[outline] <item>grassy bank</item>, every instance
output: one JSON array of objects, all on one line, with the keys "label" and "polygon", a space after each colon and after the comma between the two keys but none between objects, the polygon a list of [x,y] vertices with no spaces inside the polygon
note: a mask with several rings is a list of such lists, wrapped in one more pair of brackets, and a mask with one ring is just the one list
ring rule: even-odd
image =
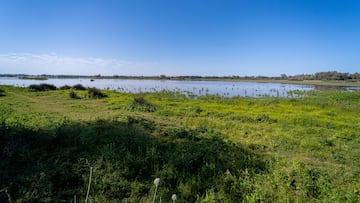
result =
[{"label": "grassy bank", "polygon": [[48,78],[44,77],[21,77],[18,79],[25,80],[42,80],[40,81],[48,80]]},{"label": "grassy bank", "polygon": [[154,178],[161,178],[155,202],[170,202],[172,194],[177,194],[177,202],[357,202],[360,196],[360,92],[311,92],[304,98],[224,98],[213,96],[190,98],[172,92],[162,92],[137,95],[104,91],[105,97],[101,99],[90,97],[88,90],[75,90],[35,91],[30,89],[0,86],[3,91],[0,100],[0,191],[0,202],[9,199],[26,202],[85,201],[90,167],[94,167],[89,197],[92,201],[101,202],[120,200],[124,202],[151,202],[155,191]]}]

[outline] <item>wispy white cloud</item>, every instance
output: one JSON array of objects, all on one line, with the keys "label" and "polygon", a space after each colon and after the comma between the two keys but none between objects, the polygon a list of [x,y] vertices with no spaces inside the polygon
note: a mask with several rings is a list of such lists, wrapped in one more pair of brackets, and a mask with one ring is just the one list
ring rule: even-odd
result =
[{"label": "wispy white cloud", "polygon": [[126,61],[115,59],[109,59],[89,57],[77,57],[61,56],[55,53],[45,54],[21,53],[10,53],[6,54],[0,54],[0,73],[14,73],[37,74],[78,74],[91,75],[95,74],[110,75],[149,75],[154,74],[154,69],[152,69],[155,64],[153,63],[142,63],[130,61]]}]

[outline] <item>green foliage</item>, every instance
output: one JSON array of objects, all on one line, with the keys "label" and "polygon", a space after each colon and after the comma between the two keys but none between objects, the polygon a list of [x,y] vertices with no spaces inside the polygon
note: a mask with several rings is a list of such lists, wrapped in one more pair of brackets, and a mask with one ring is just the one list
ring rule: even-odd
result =
[{"label": "green foliage", "polygon": [[43,80],[48,80],[48,78],[44,77],[21,77],[18,79],[25,80],[40,80],[45,81]]},{"label": "green foliage", "polygon": [[96,88],[89,88],[88,90],[88,94],[90,98],[103,98],[107,96],[100,90],[101,89]]},{"label": "green foliage", "polygon": [[70,98],[75,99],[79,99],[80,98],[77,94],[76,92],[72,91],[71,90],[69,94]]},{"label": "green foliage", "polygon": [[2,89],[0,89],[0,97],[3,96],[5,96],[5,91]]},{"label": "green foliage", "polygon": [[75,90],[86,90],[86,89],[83,85],[79,84],[75,84],[77,85],[73,85],[72,88]]},{"label": "green foliage", "polygon": [[56,86],[55,86],[51,84],[42,83],[40,84],[33,84],[29,86],[29,88],[35,91],[42,91],[55,90],[57,89]]},{"label": "green foliage", "polygon": [[143,94],[135,94],[132,103],[126,106],[125,109],[133,111],[151,112],[152,112],[156,111],[156,107],[152,103],[145,99],[145,95]]},{"label": "green foliage", "polygon": [[62,86],[58,89],[63,90],[67,90],[72,88],[72,87],[68,85],[63,85],[65,86]]},{"label": "green foliage", "polygon": [[[93,179],[90,191],[90,201],[95,202],[151,202],[155,188],[153,181],[158,176],[161,180],[156,199],[170,203],[172,194],[177,194],[177,202],[357,202],[359,198],[360,175],[360,125],[360,92],[314,91],[300,98],[224,98],[207,95],[197,98],[192,98],[178,93],[164,92],[150,93],[136,99],[137,95],[104,91],[108,97],[103,99],[69,99],[69,90],[37,92],[22,88],[0,86],[8,94],[0,99],[0,188],[7,188],[7,192],[15,202],[72,202],[75,194],[78,202],[84,201],[89,177],[89,168],[93,167]],[[130,104],[145,106],[149,103],[157,107],[155,111],[146,111],[126,108]],[[0,190],[0,202],[5,202],[8,198],[4,190]],[[73,91],[85,98],[87,91]]]},{"label": "green foliage", "polygon": [[[129,122],[120,122],[104,120],[82,123],[65,122],[59,123],[57,128],[50,131],[9,125],[5,126],[5,133],[1,133],[2,147],[6,153],[2,153],[1,170],[2,187],[7,186],[13,198],[24,201],[39,201],[68,200],[72,198],[74,194],[80,196],[85,193],[86,176],[89,165],[94,167],[91,199],[98,201],[119,200],[138,201],[142,198],[148,197],[151,187],[147,182],[155,175],[162,177],[164,181],[159,194],[165,196],[165,191],[176,191],[178,187],[183,193],[183,200],[192,202],[208,188],[217,188],[219,181],[218,176],[229,170],[236,174],[246,169],[255,172],[263,172],[266,168],[261,157],[240,146],[225,142],[219,136],[206,138],[202,136],[198,137],[197,132],[192,132],[197,139],[166,140],[152,136],[148,120],[128,117]],[[192,192],[187,194],[184,187],[188,187]]]}]

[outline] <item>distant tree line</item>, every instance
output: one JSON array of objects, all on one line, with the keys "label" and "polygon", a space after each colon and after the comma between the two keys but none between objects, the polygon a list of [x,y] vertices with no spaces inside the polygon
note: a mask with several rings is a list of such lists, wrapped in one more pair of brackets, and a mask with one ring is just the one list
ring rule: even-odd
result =
[{"label": "distant tree line", "polygon": [[283,79],[294,80],[320,80],[327,81],[331,80],[336,81],[360,81],[360,73],[352,73],[354,74],[347,73],[343,73],[335,71],[329,71],[327,72],[318,72],[314,74],[305,74],[297,75],[286,77]]},{"label": "distant tree line", "polygon": [[334,81],[350,81],[355,82],[360,81],[360,73],[345,73],[334,71],[329,71],[325,72],[319,72],[312,74],[308,74],[290,75],[282,74],[279,76],[272,77],[266,76],[240,76],[236,75],[230,76],[168,76],[164,75],[154,76],[120,76],[122,75],[105,76],[99,75],[101,74],[91,76],[87,75],[48,75],[44,74],[40,75],[15,74],[0,74],[0,77],[30,77],[53,78],[76,78],[99,79],[147,79],[182,80],[283,80],[298,81],[311,80]]}]

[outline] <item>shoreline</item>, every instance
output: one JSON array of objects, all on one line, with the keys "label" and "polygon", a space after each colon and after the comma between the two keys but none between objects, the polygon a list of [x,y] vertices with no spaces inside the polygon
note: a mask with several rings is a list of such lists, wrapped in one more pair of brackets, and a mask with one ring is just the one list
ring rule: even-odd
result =
[{"label": "shoreline", "polygon": [[234,78],[230,78],[222,77],[224,78],[202,77],[193,77],[195,78],[189,77],[168,77],[164,78],[149,76],[122,76],[118,77],[108,76],[95,77],[91,76],[55,76],[36,78],[36,77],[6,76],[0,76],[0,78],[17,78],[20,80],[41,80],[45,81],[48,79],[78,79],[101,80],[107,79],[128,80],[158,80],[163,81],[167,80],[172,81],[207,81],[230,82],[244,82],[267,83],[291,84],[303,85],[326,86],[350,87],[360,87],[360,81],[346,81],[330,80],[326,81],[318,80],[293,80],[271,79],[250,79]]}]

